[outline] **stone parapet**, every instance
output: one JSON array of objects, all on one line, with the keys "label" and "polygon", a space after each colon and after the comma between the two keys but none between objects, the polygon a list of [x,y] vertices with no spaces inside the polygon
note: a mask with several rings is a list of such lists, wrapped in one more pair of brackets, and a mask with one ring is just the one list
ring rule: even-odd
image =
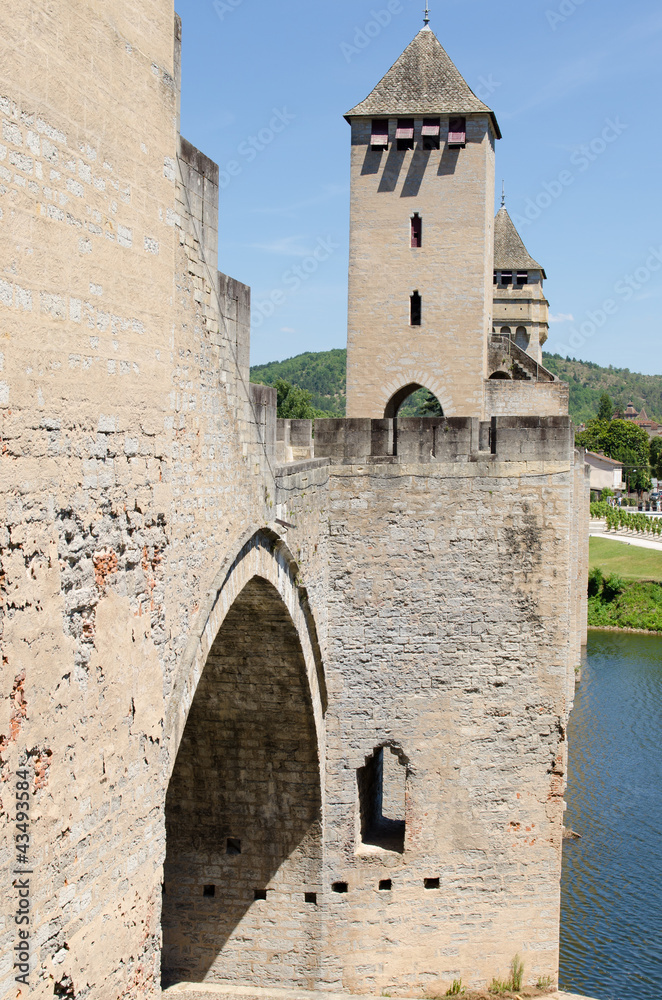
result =
[{"label": "stone parapet", "polygon": [[569,417],[551,416],[547,417],[495,417],[488,422],[469,417],[439,418],[370,419],[366,418],[315,420],[315,457],[328,457],[336,464],[354,464],[358,461],[373,462],[396,461],[400,464],[438,462],[474,462],[479,460],[556,462],[571,461],[573,445],[572,425]]}]

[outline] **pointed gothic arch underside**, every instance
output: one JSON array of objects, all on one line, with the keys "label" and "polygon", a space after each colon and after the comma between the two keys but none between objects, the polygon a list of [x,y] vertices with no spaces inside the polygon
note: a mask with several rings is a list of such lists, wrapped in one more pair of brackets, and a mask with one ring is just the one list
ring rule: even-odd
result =
[{"label": "pointed gothic arch underside", "polygon": [[[442,405],[432,391],[426,389],[426,387],[419,383],[412,382],[402,387],[392,395],[385,407],[384,418],[396,418],[401,408],[410,397],[422,390],[420,403],[416,416],[444,416]],[[426,408],[430,412],[425,412]]]},{"label": "pointed gothic arch underside", "polygon": [[245,585],[228,612],[210,650],[190,710],[166,797],[166,854],[163,903],[163,982],[229,981],[313,988],[319,940],[319,918],[313,895],[321,889],[321,802],[319,757],[314,715],[301,642],[286,606],[273,585],[257,576]]}]

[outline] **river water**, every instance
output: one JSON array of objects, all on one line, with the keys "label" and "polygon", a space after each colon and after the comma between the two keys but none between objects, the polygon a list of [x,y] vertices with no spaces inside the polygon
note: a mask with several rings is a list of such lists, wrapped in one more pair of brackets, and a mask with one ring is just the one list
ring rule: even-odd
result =
[{"label": "river water", "polygon": [[569,726],[570,755],[568,777],[566,826],[582,834],[582,839],[564,844],[560,980],[562,989],[605,1000],[662,1000],[662,636],[590,631],[587,658]]}]

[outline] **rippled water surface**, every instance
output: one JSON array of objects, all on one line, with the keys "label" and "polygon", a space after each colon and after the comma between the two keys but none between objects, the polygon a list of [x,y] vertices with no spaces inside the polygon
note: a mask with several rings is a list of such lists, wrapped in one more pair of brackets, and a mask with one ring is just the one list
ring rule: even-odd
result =
[{"label": "rippled water surface", "polygon": [[569,727],[570,753],[566,825],[582,835],[581,841],[567,841],[564,847],[561,948],[561,988],[605,1000],[662,1000],[662,636],[593,632],[589,634],[588,657]]}]

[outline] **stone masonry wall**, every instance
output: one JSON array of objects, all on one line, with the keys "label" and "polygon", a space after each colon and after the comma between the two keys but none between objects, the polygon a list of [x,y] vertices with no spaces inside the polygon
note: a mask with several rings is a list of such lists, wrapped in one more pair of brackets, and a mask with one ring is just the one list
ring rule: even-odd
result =
[{"label": "stone masonry wall", "polygon": [[569,387],[565,382],[509,381],[504,379],[494,380],[487,379],[485,383],[485,417],[514,415],[531,416],[549,415],[554,416],[566,416],[568,412],[569,396]]},{"label": "stone masonry wall", "polygon": [[[487,339],[491,331],[494,182],[494,135],[489,117],[478,115],[467,118],[467,148],[448,149],[448,118],[442,118],[441,149],[425,151],[421,144],[422,119],[416,119],[416,149],[398,152],[395,137],[396,118],[390,118],[390,145],[386,153],[370,150],[371,119],[353,119],[347,380],[347,416],[381,418],[391,397],[408,384],[423,385],[437,396],[447,416],[481,415]],[[422,295],[422,326],[410,327],[410,296],[415,289]],[[416,211],[423,219],[423,242],[420,248],[411,248],[411,218]]]},{"label": "stone masonry wall", "polygon": [[[329,916],[328,982],[355,992],[442,995],[456,977],[469,986],[484,986],[494,976],[505,976],[516,952],[525,960],[527,984],[544,975],[556,977],[566,723],[570,706],[569,676],[574,676],[570,596],[553,581],[569,578],[573,549],[574,473],[569,452],[555,463],[484,461],[462,464],[334,466],[330,500],[330,631],[328,671],[325,887]],[[362,845],[358,822],[357,771],[378,746],[397,747],[407,762],[406,832],[404,853]],[[347,884],[347,892],[332,891],[339,882]]]},{"label": "stone masonry wall", "polygon": [[[3,52],[0,81],[0,637],[2,655],[0,722],[3,906],[0,916],[0,996],[16,996],[12,952],[15,943],[12,827],[14,775],[20,763],[30,770],[30,996],[52,996],[55,988],[100,1000],[159,995],[162,869],[166,843],[164,798],[176,751],[164,729],[178,681],[185,684],[173,716],[187,712],[194,650],[208,626],[208,610],[225,584],[218,576],[254,534],[277,517],[274,390],[247,385],[249,298],[246,288],[217,275],[214,250],[215,166],[177,137],[178,32],[169,0],[58,3],[0,6]],[[320,531],[319,504],[298,519],[308,564],[297,571],[309,618],[316,621],[326,573],[315,551]],[[274,550],[264,552],[275,580],[280,570]]]}]

